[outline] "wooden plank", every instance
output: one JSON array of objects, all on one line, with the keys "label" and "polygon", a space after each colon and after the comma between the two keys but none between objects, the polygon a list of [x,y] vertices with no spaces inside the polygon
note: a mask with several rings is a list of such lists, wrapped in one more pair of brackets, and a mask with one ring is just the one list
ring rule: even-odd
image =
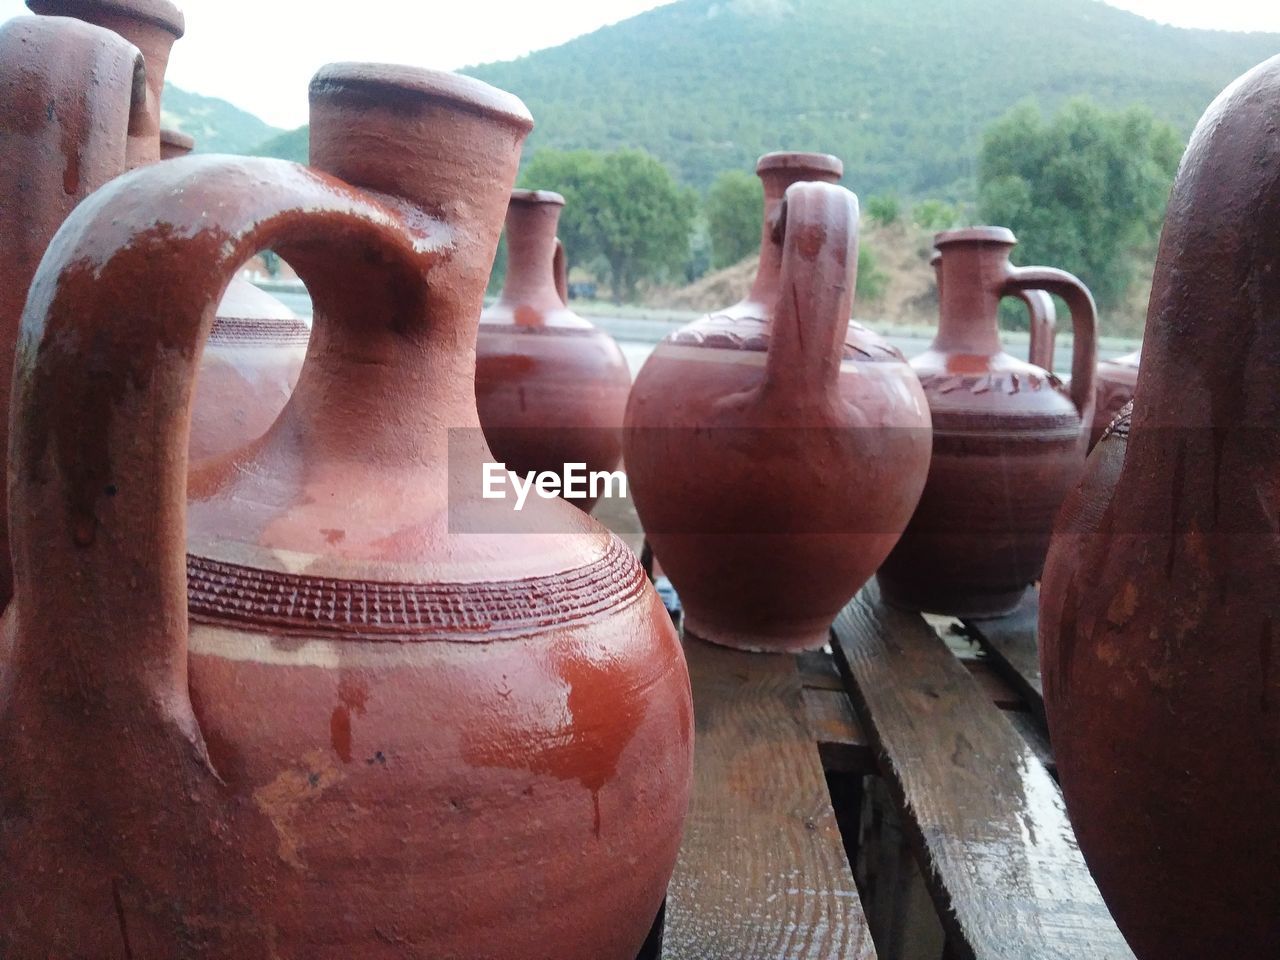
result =
[{"label": "wooden plank", "polygon": [[998,619],[965,621],[965,627],[978,641],[990,657],[993,664],[1024,699],[1041,724],[1045,723],[1043,688],[1041,679],[1037,637],[1038,613],[1038,590],[1029,590],[1020,605],[1013,613]]},{"label": "wooden plank", "polygon": [[669,960],[842,960],[875,956],[866,921],[834,817],[819,757],[804,715],[801,684],[794,656],[741,653],[690,640],[684,643],[692,681],[696,723],[695,782],[682,848],[668,896],[664,956]]},{"label": "wooden plank", "polygon": [[876,773],[875,754],[863,733],[847,694],[843,690],[837,691],[805,687],[802,692],[806,718],[811,736],[816,741],[824,770],[830,772],[872,774]]},{"label": "wooden plank", "polygon": [[1003,710],[1012,710],[1027,709],[1027,705],[1021,694],[1011,686],[989,660],[985,659],[966,659],[960,661],[990,701]]},{"label": "wooden plank", "polygon": [[831,654],[822,649],[797,654],[796,659],[802,683],[805,688],[822,689],[844,692],[845,684]]},{"label": "wooden plank", "polygon": [[1058,777],[1056,764],[1046,730],[1028,711],[1009,711],[1005,715],[1011,724],[1024,739],[1032,751],[1056,781]]},{"label": "wooden plank", "polygon": [[849,679],[852,699],[865,730],[880,755],[880,767],[902,810],[904,825],[918,850],[925,878],[947,933],[949,951],[957,957],[996,960],[1130,959],[1132,955],[1111,918],[1081,857],[1056,784],[1025,742],[921,617],[882,605],[873,582],[844,610],[835,624],[836,652]]}]

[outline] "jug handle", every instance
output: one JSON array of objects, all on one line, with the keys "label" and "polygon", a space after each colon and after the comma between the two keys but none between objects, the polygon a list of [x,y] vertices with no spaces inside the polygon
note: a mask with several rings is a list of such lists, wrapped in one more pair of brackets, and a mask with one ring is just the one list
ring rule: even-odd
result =
[{"label": "jug handle", "polygon": [[1023,302],[1028,312],[1030,323],[1030,339],[1028,361],[1052,373],[1055,353],[1056,319],[1056,311],[1051,295],[1043,290],[1020,289],[1012,295]]},{"label": "jug handle", "polygon": [[844,187],[818,182],[798,182],[788,188],[779,210],[774,236],[781,235],[782,246],[779,293],[773,313],[763,384],[767,390],[798,392],[811,396],[834,391],[843,357],[843,347],[851,317],[857,273],[859,211],[857,198]]},{"label": "jug handle", "polygon": [[[12,681],[39,692],[51,711],[100,711],[115,725],[161,711],[203,752],[187,688],[186,499],[190,403],[201,353],[221,297],[240,264],[262,248],[305,253],[305,281],[318,302],[342,302],[344,287],[378,284],[421,293],[385,322],[389,331],[423,326],[431,308],[427,273],[447,250],[444,226],[417,210],[413,216],[299,165],[273,159],[192,156],[138,169],[107,184],[77,207],[55,236],[31,286],[22,322],[15,366],[9,466],[15,583]],[[316,315],[316,325],[361,323],[375,331],[368,317]]]},{"label": "jug handle", "polygon": [[1078,411],[1085,428],[1083,433],[1086,438],[1092,418],[1095,399],[1094,384],[1096,372],[1097,338],[1097,309],[1091,293],[1081,280],[1069,273],[1050,267],[1031,266],[1027,267],[1010,267],[1002,287],[1002,295],[1017,296],[1019,291],[1038,290],[1058,296],[1067,303],[1071,316],[1074,341],[1069,396]]},{"label": "jug handle", "polygon": [[555,247],[552,266],[555,285],[560,300],[567,306],[569,301],[567,271],[567,259],[562,241],[557,237],[555,243]]}]

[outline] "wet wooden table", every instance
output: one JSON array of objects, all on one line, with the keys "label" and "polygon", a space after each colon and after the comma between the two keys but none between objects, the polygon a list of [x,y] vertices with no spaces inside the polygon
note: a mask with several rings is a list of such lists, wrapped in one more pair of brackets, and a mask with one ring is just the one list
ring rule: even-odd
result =
[{"label": "wet wooden table", "polygon": [[843,611],[833,631],[832,651],[796,656],[737,653],[686,640],[697,722],[694,794],[683,846],[660,932],[644,957],[674,960],[837,960],[878,956],[882,960],[1133,960],[1079,854],[1054,775],[1035,663],[1035,596],[1009,619],[966,624],[905,613],[883,606],[873,583]]}]

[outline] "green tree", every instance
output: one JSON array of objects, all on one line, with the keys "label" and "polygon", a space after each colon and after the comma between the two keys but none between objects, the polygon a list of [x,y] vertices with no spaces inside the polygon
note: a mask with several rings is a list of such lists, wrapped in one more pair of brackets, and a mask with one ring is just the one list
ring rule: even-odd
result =
[{"label": "green tree", "polygon": [[869,218],[883,226],[890,226],[897,223],[901,217],[901,204],[898,197],[893,194],[882,194],[869,197],[866,204],[866,212]]},{"label": "green tree", "polygon": [[530,189],[548,190],[560,193],[566,202],[559,221],[558,235],[564,245],[567,263],[570,267],[583,264],[600,254],[591,205],[596,201],[597,183],[602,173],[602,154],[588,150],[561,151],[545,149],[536,152],[524,166],[519,178],[520,186]]},{"label": "green tree", "polygon": [[260,252],[260,257],[269,277],[274,278],[280,273],[281,258],[272,250],[267,249]]},{"label": "green tree", "polygon": [[986,130],[979,164],[980,212],[985,221],[1010,227],[1021,241],[1016,256],[1023,262],[1038,262],[1060,267],[1081,276],[1104,309],[1120,306],[1134,278],[1138,251],[1149,250],[1159,231],[1170,185],[1183,147],[1174,129],[1140,106],[1111,112],[1084,98],[1071,101],[1049,121],[1031,104],[1018,106]]},{"label": "green tree", "polygon": [[538,151],[525,166],[519,181],[528,188],[559,191],[567,200],[558,229],[570,265],[601,261],[615,300],[634,300],[639,283],[684,271],[690,252],[690,235],[697,204],[691,189],[681,187],[663,164],[642,150],[624,149],[609,153],[589,151]]},{"label": "green tree", "polygon": [[763,186],[758,178],[740,170],[731,170],[720,174],[711,185],[704,205],[710,238],[713,268],[719,269],[738,263],[758,249],[763,205]]},{"label": "green tree", "polygon": [[858,254],[858,269],[855,294],[855,302],[861,304],[878,302],[883,296],[888,284],[889,277],[879,266],[878,261],[873,252],[866,244],[860,244]]},{"label": "green tree", "polygon": [[659,279],[682,268],[688,253],[688,245],[696,204],[692,191],[679,185],[665,166],[646,152],[633,149],[623,149],[604,155],[599,172],[592,178],[584,204],[591,219],[591,230],[595,244],[608,266],[608,279],[615,301],[634,301],[640,281]]},{"label": "green tree", "polygon": [[912,219],[915,224],[923,229],[933,231],[941,231],[953,228],[960,222],[961,216],[957,207],[944,201],[936,199],[926,199],[916,204],[912,211]]}]

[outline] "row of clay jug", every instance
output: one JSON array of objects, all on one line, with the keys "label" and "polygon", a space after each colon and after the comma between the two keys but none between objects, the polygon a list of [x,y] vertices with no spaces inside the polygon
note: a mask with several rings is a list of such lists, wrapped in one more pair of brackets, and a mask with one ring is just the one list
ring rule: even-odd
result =
[{"label": "row of clay jug", "polygon": [[[759,268],[753,288],[742,303],[694,322],[661,342],[638,375],[627,410],[624,457],[636,506],[653,552],[682,598],[688,633],[746,649],[799,649],[823,645],[834,617],[874,572],[890,601],[917,609],[969,616],[996,615],[1012,609],[1040,573],[1055,513],[1083,466],[1093,405],[1096,313],[1090,293],[1075,277],[1058,270],[1010,265],[1014,236],[1003,228],[976,228],[942,233],[936,239],[941,318],[933,348],[908,363],[894,347],[849,319],[856,277],[857,209],[851,194],[831,185],[843,172],[834,156],[788,153],[767,155],[759,163],[766,203]],[[1032,317],[1032,360],[1052,366],[1054,314],[1050,293],[1067,300],[1075,334],[1070,388],[1039,364],[1023,362],[1003,352],[997,325],[998,304],[1005,295],[1023,298]]]},{"label": "row of clay jug", "polygon": [[[343,64],[323,68],[311,84],[311,166],[266,159],[159,156],[158,78],[182,17],[164,0],[33,3],[42,15],[0,27],[0,203],[6,250],[2,323],[14,362],[8,488],[13,591],[0,634],[0,874],[5,878],[0,956],[279,958],[417,956],[633,960],[660,907],[675,861],[691,783],[692,713],[688,675],[672,624],[633,553],[586,514],[561,500],[531,500],[502,533],[490,533],[477,479],[491,455],[481,434],[475,391],[477,322],[530,118],[520,100],[469,78],[401,67]],[[267,317],[297,336],[298,363],[278,374],[279,397],[250,398],[262,328],[234,328],[242,380],[214,395],[213,338],[225,322],[217,310],[239,266],[261,249],[277,250],[306,282],[316,306],[312,334],[289,316]],[[228,448],[187,472],[203,422]],[[234,412],[243,405],[267,423],[261,436]],[[36,191],[58,203],[31,210]]]},{"label": "row of clay jug", "polygon": [[1040,639],[1045,701],[1062,787],[1082,851],[1119,926],[1140,960],[1189,957],[1280,958],[1280,603],[1280,200],[1280,66],[1278,56],[1237,80],[1211,105],[1195,130],[1174,183],[1157,259],[1142,359],[1130,410],[1103,435],[1058,520],[1041,586]]}]

